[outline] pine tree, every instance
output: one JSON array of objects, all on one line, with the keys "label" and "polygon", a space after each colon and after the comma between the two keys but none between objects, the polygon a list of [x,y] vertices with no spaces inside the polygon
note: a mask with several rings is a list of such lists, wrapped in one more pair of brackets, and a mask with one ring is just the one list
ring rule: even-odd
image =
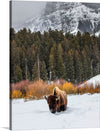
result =
[{"label": "pine tree", "polygon": [[85,80],[89,79],[92,75],[91,64],[90,60],[87,54],[85,48],[82,52],[82,58],[83,72],[83,80]]},{"label": "pine tree", "polygon": [[26,51],[24,45],[23,45],[21,49],[20,47],[20,59],[21,63],[20,61],[20,66],[22,70],[23,79],[25,80],[26,78],[26,52],[25,54]]},{"label": "pine tree", "polygon": [[81,32],[78,31],[76,37],[78,44],[78,46],[79,44],[81,49]]},{"label": "pine tree", "polygon": [[15,32],[14,28],[10,28],[10,41],[13,41],[15,38]]},{"label": "pine tree", "polygon": [[36,63],[33,65],[32,74],[32,79],[33,81],[38,80],[38,71]]},{"label": "pine tree", "polygon": [[100,59],[100,53],[98,52],[100,52],[98,47],[96,43],[93,47],[93,51],[91,52],[93,52],[92,57],[93,59],[92,64],[93,74],[96,75],[99,73]]},{"label": "pine tree", "polygon": [[31,80],[32,80],[32,75],[33,63],[37,62],[36,61],[36,56],[35,52],[34,45],[33,45],[27,49],[27,64],[29,73],[28,71],[28,73],[30,77],[31,78],[27,77]]},{"label": "pine tree", "polygon": [[69,52],[65,54],[65,61],[66,75],[66,80],[69,81],[74,82],[74,77],[75,73],[74,68],[74,63],[72,50],[69,51]]},{"label": "pine tree", "polygon": [[52,79],[53,81],[56,77],[56,61],[55,57],[56,53],[56,46],[55,43],[51,49],[49,57],[49,72],[53,73],[52,74],[51,80]]},{"label": "pine tree", "polygon": [[82,59],[83,71],[83,81],[87,80],[87,76],[88,68],[87,58],[85,50],[83,50],[82,53]]},{"label": "pine tree", "polygon": [[65,67],[63,61],[63,50],[61,44],[59,44],[57,49],[56,56],[56,73],[58,78],[65,78]]},{"label": "pine tree", "polygon": [[22,80],[23,79],[22,76],[22,72],[21,68],[17,65],[15,67],[14,76],[15,82],[18,82]]},{"label": "pine tree", "polygon": [[78,83],[81,82],[82,82],[83,72],[82,65],[81,58],[77,50],[75,52],[74,58],[75,56],[74,60],[74,64],[75,72],[75,79]]},{"label": "pine tree", "polygon": [[[41,34],[41,32],[31,32],[31,31],[24,28],[20,30],[16,33],[12,27],[10,30],[10,55],[11,53],[10,61],[10,65],[11,83],[19,81],[17,71],[14,70],[22,70],[19,72],[22,72],[22,77],[20,74],[20,81],[21,79],[26,79],[26,75],[27,73],[27,78],[31,80],[37,80],[39,75],[37,75],[37,67],[38,69],[37,62],[37,56],[39,55],[40,70],[40,74],[41,78],[45,80],[47,79],[46,77],[51,80],[53,80],[57,78],[62,78],[68,80],[69,78],[71,82],[74,82],[76,78],[78,82],[83,81],[88,79],[91,77],[100,73],[100,36],[96,37],[96,35],[92,36],[87,32],[86,32],[81,35],[79,31],[76,36],[71,34],[69,32],[64,35],[62,31],[55,30],[51,30],[51,28],[48,32],[44,32],[44,34]],[[16,69],[16,65],[20,68],[21,69]],[[27,63],[26,65],[25,59],[27,59]],[[46,76],[46,72],[49,74]],[[14,75],[17,74],[17,76]],[[33,65],[34,62],[34,67]]]},{"label": "pine tree", "polygon": [[44,61],[40,63],[40,78],[43,80],[47,80],[47,74],[46,65]]},{"label": "pine tree", "polygon": [[19,56],[20,52],[19,54],[20,50],[19,52],[20,49],[18,48],[16,43],[15,40],[13,40],[10,45],[10,70],[11,78],[10,79],[11,83],[14,82],[14,74],[15,66],[18,65],[20,66],[20,54]]}]

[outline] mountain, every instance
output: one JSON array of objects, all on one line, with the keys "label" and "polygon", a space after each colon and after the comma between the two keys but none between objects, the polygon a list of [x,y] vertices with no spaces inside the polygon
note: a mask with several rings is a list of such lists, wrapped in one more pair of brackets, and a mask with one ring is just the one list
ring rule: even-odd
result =
[{"label": "mountain", "polygon": [[98,3],[85,3],[63,2],[47,2],[47,3],[44,10],[42,12],[40,16],[33,18],[32,18],[28,20],[24,23],[14,26],[15,30],[17,31],[22,28],[24,27],[28,28],[33,32],[40,31],[42,34],[44,31],[48,31],[50,28],[54,30],[56,29],[59,30],[63,30],[63,32],[69,31],[70,33],[75,34],[79,31],[82,33],[86,31],[92,34],[96,31],[98,36],[100,33],[100,4]]}]

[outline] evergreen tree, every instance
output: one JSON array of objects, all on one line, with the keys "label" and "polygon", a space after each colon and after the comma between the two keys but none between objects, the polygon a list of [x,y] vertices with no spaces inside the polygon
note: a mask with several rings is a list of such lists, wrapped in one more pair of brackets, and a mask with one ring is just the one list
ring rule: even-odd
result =
[{"label": "evergreen tree", "polygon": [[75,57],[74,61],[75,75],[75,79],[78,83],[81,82],[82,82],[83,72],[83,71],[82,67],[83,69],[82,65],[81,58],[77,50],[75,52],[74,58]]},{"label": "evergreen tree", "polygon": [[36,63],[33,65],[32,74],[32,79],[33,81],[38,80],[38,71]]},{"label": "evergreen tree", "polygon": [[56,56],[56,74],[58,78],[65,78],[65,67],[63,61],[63,50],[61,44],[59,44],[57,49]]},{"label": "evergreen tree", "polygon": [[85,48],[82,52],[82,58],[83,72],[83,80],[86,80],[92,77],[91,63],[89,58],[87,54]]},{"label": "evergreen tree", "polygon": [[14,28],[10,28],[10,39],[12,42],[15,38],[15,34],[16,36]]},{"label": "evergreen tree", "polygon": [[85,50],[83,50],[82,53],[82,59],[83,71],[83,81],[87,80],[88,65],[87,58]]},{"label": "evergreen tree", "polygon": [[82,32],[78,31],[76,37],[79,47],[80,45],[80,51],[81,49],[81,44],[82,46],[81,39],[81,33]]},{"label": "evergreen tree", "polygon": [[32,73],[33,65],[36,61],[36,59],[35,48],[33,44],[32,46],[27,49],[27,63],[28,69],[30,76],[29,74],[30,78],[28,79],[32,80]]},{"label": "evergreen tree", "polygon": [[44,61],[42,63],[41,61],[40,68],[40,78],[43,80],[47,80],[47,74],[46,65]]},{"label": "evergreen tree", "polygon": [[97,44],[96,43],[93,47],[93,51],[91,52],[93,52],[92,57],[93,59],[92,64],[93,74],[96,75],[99,73],[100,59],[100,53],[98,52],[100,52]]},{"label": "evergreen tree", "polygon": [[75,73],[74,68],[74,63],[72,50],[69,51],[69,52],[65,54],[65,61],[66,75],[66,80],[69,81],[74,82],[74,77]]},{"label": "evergreen tree", "polygon": [[22,72],[21,68],[17,65],[16,64],[14,72],[14,76],[15,82],[18,82],[24,79],[22,77]]},{"label": "evergreen tree", "polygon": [[27,59],[26,55],[26,51],[24,45],[23,45],[21,49],[20,47],[20,59],[21,63],[20,61],[20,66],[22,70],[23,79],[25,80],[26,78],[26,59]]},{"label": "evergreen tree", "polygon": [[[37,56],[39,56],[40,68],[40,74],[41,78],[45,80],[50,78],[53,80],[57,78],[65,78],[66,80],[70,79],[71,82],[75,82],[75,78],[79,82],[89,79],[91,77],[96,75],[100,73],[100,36],[96,37],[95,35],[91,36],[88,32],[81,34],[79,31],[76,36],[68,32],[64,35],[62,31],[54,30],[49,29],[49,32],[44,32],[44,34],[41,34],[41,32],[31,32],[31,31],[24,28],[20,30],[16,33],[12,27],[10,30],[10,65],[11,83],[19,81],[15,75],[16,73],[18,77],[18,75],[15,70],[21,70],[22,74],[22,79],[26,79],[26,75],[27,73],[27,78],[31,80],[35,80],[38,79],[37,69],[37,65],[33,63],[37,63]],[[20,68],[21,69],[16,69],[16,65]],[[27,59],[27,65],[25,60],[25,59]],[[49,74],[46,76],[47,72]]]},{"label": "evergreen tree", "polygon": [[11,74],[10,81],[11,83],[14,82],[14,74],[15,66],[18,65],[20,66],[20,57],[19,53],[20,55],[19,50],[21,49],[18,48],[16,43],[15,40],[13,40],[10,45],[10,76]]},{"label": "evergreen tree", "polygon": [[53,81],[56,77],[56,58],[55,60],[56,52],[56,46],[55,43],[51,49],[49,59],[49,72],[53,73],[52,74],[51,80],[52,79]]}]

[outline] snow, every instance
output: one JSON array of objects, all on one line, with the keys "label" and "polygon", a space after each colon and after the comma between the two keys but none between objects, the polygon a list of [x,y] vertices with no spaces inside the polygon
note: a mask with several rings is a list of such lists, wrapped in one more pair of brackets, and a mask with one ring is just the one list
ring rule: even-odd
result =
[{"label": "snow", "polygon": [[97,86],[100,85],[100,74],[98,75],[94,77],[93,77],[86,82],[88,86],[89,85],[93,85],[94,89],[96,85]]},{"label": "snow", "polygon": [[78,88],[81,87],[83,88],[87,86],[88,84],[89,88],[92,84],[94,89],[95,88],[98,86],[100,87],[100,74],[99,74],[95,76],[86,81],[79,85],[78,84]]},{"label": "snow", "polygon": [[99,31],[94,34],[98,37],[100,35],[100,31]]},{"label": "snow", "polygon": [[30,130],[37,129],[59,129],[78,128],[100,128],[100,110],[99,112],[100,106],[100,94],[95,94],[91,95],[89,94],[85,94],[83,95],[68,95],[68,106],[66,111],[58,113],[52,114],[49,110],[46,100],[43,99],[39,100],[34,100],[26,102],[25,103],[23,99],[13,100],[12,101],[12,129],[15,130],[27,130],[32,129]]}]

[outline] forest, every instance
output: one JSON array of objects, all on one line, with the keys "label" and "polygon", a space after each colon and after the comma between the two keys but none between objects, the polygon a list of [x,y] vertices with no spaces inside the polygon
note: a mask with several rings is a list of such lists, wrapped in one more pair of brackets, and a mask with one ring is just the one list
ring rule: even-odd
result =
[{"label": "forest", "polygon": [[19,82],[23,80],[36,81],[41,78],[44,81],[51,81],[59,79],[63,79],[69,82],[71,82],[75,84],[80,83],[98,74],[100,74],[100,36],[95,36],[95,34],[91,35],[87,32],[85,32],[82,34],[78,31],[77,35],[70,34],[70,32],[63,33],[63,31],[53,30],[49,29],[49,31],[42,34],[38,31],[39,32],[32,32],[28,29],[24,28],[20,30],[17,32],[15,32],[14,28],[10,28],[10,83],[15,83]]}]

